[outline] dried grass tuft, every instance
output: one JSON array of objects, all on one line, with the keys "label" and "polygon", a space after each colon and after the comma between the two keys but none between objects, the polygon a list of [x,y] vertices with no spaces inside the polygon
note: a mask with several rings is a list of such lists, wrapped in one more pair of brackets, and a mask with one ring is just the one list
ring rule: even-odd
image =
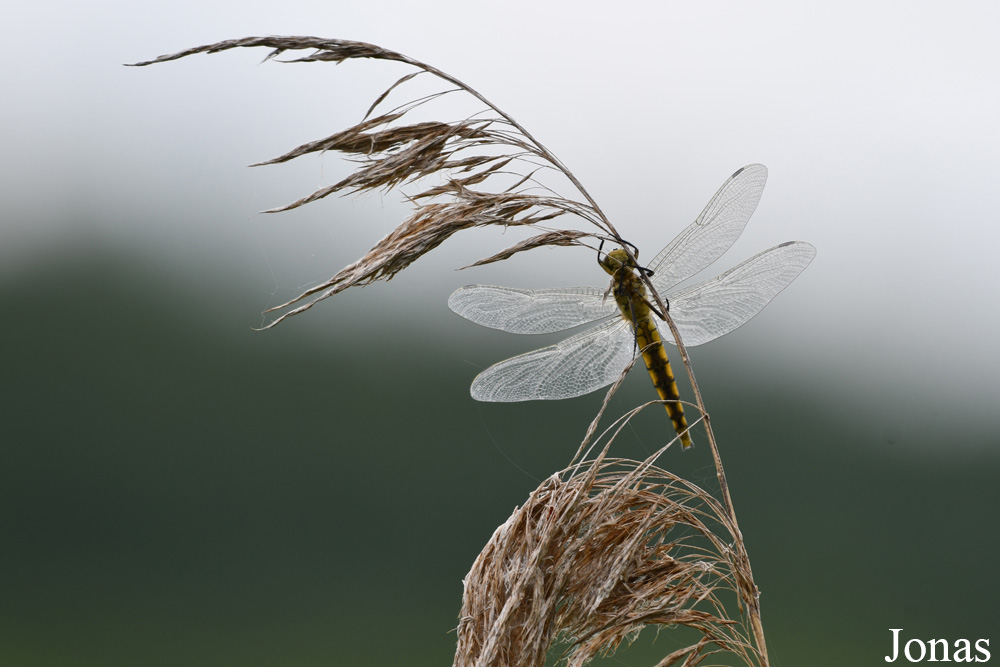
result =
[{"label": "dried grass tuft", "polygon": [[455,667],[495,665],[542,666],[553,644],[569,644],[563,655],[568,665],[576,667],[631,640],[646,626],[685,626],[698,632],[698,639],[665,657],[657,665],[697,665],[715,652],[732,652],[749,665],[763,664],[744,623],[726,613],[734,593],[746,604],[755,604],[756,589],[749,574],[748,558],[723,506],[702,489],[650,463],[600,458],[581,468],[575,466],[545,480],[494,534],[464,581],[465,593],[458,633]]},{"label": "dried grass tuft", "polygon": [[[677,441],[677,437],[643,462],[607,457],[615,438],[641,410],[664,403],[655,400],[637,407],[612,422],[599,436],[598,427],[610,402],[634,364],[635,358],[609,389],[570,466],[546,479],[493,535],[466,577],[454,667],[543,667],[554,646],[566,645],[561,657],[569,667],[577,667],[636,638],[645,627],[686,627],[696,632],[696,639],[659,660],[656,667],[695,667],[717,653],[727,653],[749,666],[765,667],[769,664],[760,619],[759,595],[741,533],[729,503],[722,503],[702,488],[654,464]],[[586,459],[602,439],[605,443],[594,458]]]},{"label": "dried grass tuft", "polygon": [[[583,245],[582,239],[590,238],[623,241],[579,181],[558,159],[519,124],[475,90],[450,75],[404,55],[367,43],[311,37],[251,37],[204,45],[136,64],[142,66],[170,61],[200,53],[216,53],[236,48],[271,47],[265,61],[292,50],[312,50],[311,54],[281,62],[339,62],[361,58],[397,61],[419,70],[402,77],[377,97],[360,123],[325,138],[303,144],[282,155],[252,166],[280,164],[314,152],[337,151],[359,163],[355,171],[337,183],[320,189],[289,204],[266,211],[270,213],[293,209],[334,194],[350,194],[412,186],[418,189],[407,197],[417,209],[395,230],[380,241],[364,256],[323,283],[266,312],[287,309],[306,299],[312,299],[274,319],[266,329],[347,288],[391,278],[458,231],[481,226],[537,226],[544,232],[478,264],[498,261],[521,251],[547,246]],[[458,91],[470,95],[484,105],[480,113],[458,120],[406,123],[406,116],[415,109]],[[402,104],[375,117],[371,116],[387,99],[421,73],[431,74],[452,88]],[[575,197],[563,196],[535,179],[539,170],[558,175],[576,191]],[[548,227],[566,215],[588,224],[592,231]]]},{"label": "dried grass tuft", "polygon": [[569,230],[547,232],[524,240],[492,256],[478,261],[464,268],[469,268],[505,260],[520,252],[543,246],[564,246],[583,245],[579,239],[587,237],[585,233]]}]

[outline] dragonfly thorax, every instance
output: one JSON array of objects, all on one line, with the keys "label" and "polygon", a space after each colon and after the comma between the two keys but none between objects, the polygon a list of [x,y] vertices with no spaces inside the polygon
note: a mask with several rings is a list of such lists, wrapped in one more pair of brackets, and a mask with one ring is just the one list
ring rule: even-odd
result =
[{"label": "dragonfly thorax", "polygon": [[624,249],[619,248],[608,253],[599,262],[603,269],[612,276],[611,284],[608,293],[613,295],[619,307],[622,317],[634,325],[637,319],[647,316],[650,311],[646,294],[646,288],[635,269],[637,265],[629,257]]}]

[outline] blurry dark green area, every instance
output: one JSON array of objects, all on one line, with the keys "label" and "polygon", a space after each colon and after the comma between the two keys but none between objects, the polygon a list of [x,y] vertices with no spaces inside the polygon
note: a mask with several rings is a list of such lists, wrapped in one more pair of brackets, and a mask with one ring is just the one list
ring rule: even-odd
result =
[{"label": "blurry dark green area", "polygon": [[[439,305],[443,338],[401,316],[361,307],[366,291],[341,297],[268,332],[253,332],[267,285],[247,285],[239,299],[212,300],[173,287],[154,270],[116,256],[94,256],[61,266],[21,272],[1,283],[3,365],[0,484],[0,665],[443,665],[451,661],[464,574],[493,531],[544,477],[567,465],[604,393],[562,402],[486,405],[472,402],[467,389],[478,368],[532,347],[531,340],[473,329]],[[771,367],[720,341],[710,354],[698,351],[697,369],[711,409],[762,599],[768,643],[777,664],[880,664],[889,647],[889,627],[922,638],[990,637],[996,626],[998,459],[988,424],[955,425],[956,447],[932,432],[933,443],[893,435],[894,427],[853,420],[821,378]],[[618,455],[643,458],[660,446],[669,423],[661,410],[647,410],[622,435]],[[710,489],[718,488],[703,436],[693,452],[670,451],[660,463]],[[617,654],[608,664],[647,665],[676,647],[668,631]],[[637,371],[610,407],[615,416],[651,397],[648,380]]]}]

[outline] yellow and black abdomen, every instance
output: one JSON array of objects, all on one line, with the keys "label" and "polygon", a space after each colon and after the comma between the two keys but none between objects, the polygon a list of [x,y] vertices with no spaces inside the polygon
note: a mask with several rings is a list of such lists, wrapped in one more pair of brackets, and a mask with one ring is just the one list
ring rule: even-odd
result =
[{"label": "yellow and black abdomen", "polygon": [[651,315],[647,313],[646,317],[633,322],[638,347],[642,350],[643,358],[650,376],[661,400],[667,401],[664,405],[684,448],[692,447],[692,443],[682,405],[679,401],[679,392],[666,351]]},{"label": "yellow and black abdomen", "polygon": [[609,253],[599,263],[613,278],[612,289],[623,318],[631,324],[635,334],[637,347],[641,350],[647,369],[660,398],[665,401],[664,405],[684,448],[692,447],[692,443],[672,369],[646,297],[646,289],[641,280],[629,267],[633,266],[624,250],[618,249]]}]

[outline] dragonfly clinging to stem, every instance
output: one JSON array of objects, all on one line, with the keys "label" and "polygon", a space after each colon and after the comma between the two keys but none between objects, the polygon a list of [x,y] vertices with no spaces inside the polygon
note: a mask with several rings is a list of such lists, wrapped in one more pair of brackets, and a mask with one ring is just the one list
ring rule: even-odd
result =
[{"label": "dragonfly clinging to stem", "polygon": [[756,255],[714,278],[677,290],[678,285],[710,265],[735,243],[756,207],[766,182],[767,169],[754,163],[735,172],[714,195],[700,215],[641,270],[623,249],[613,250],[598,261],[612,277],[610,288],[579,287],[530,290],[484,285],[465,286],[452,294],[447,304],[454,312],[480,325],[518,334],[540,334],[560,331],[591,323],[596,325],[557,344],[514,357],[487,368],[474,379],[470,392],[476,400],[494,402],[565,399],[589,393],[614,382],[639,352],[685,449],[692,445],[677,388],[656,322],[662,319],[651,303],[639,271],[646,271],[656,291],[669,302],[670,314],[686,347],[700,345],[732,331],[748,321],[801,273],[816,255],[813,245],[800,241],[782,243]]}]

